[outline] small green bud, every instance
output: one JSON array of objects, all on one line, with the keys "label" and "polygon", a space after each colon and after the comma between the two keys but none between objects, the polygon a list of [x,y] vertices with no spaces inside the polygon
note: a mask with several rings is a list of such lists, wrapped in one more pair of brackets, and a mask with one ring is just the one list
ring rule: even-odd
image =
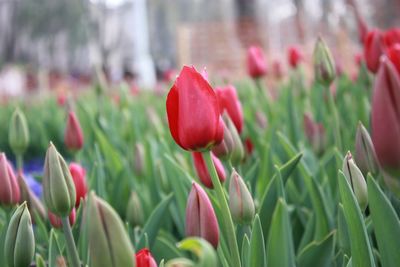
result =
[{"label": "small green bud", "polygon": [[326,86],[329,86],[335,78],[336,74],[334,62],[333,58],[329,49],[326,44],[320,36],[315,45],[313,55],[314,70],[315,80],[320,83]]},{"label": "small green bud", "polygon": [[34,256],[35,246],[34,234],[33,233],[31,218],[26,202],[23,202],[16,210],[12,216],[9,224],[7,229],[5,241],[5,249],[4,251],[5,255],[6,263],[8,267],[29,267]]},{"label": "small green bud", "polygon": [[357,128],[355,146],[355,160],[358,166],[365,176],[370,171],[374,176],[379,172],[379,168],[377,158],[373,144],[370,136],[367,130],[360,121]]},{"label": "small green bud", "polygon": [[230,180],[229,189],[229,206],[232,216],[235,221],[241,224],[250,224],[254,218],[255,212],[255,208],[253,199],[250,193],[241,176],[233,169]]},{"label": "small green bud", "polygon": [[10,123],[9,134],[9,144],[15,155],[22,155],[26,150],[29,144],[29,133],[26,119],[22,111],[18,108],[17,108],[12,115]]},{"label": "small green bud", "polygon": [[243,144],[240,138],[240,136],[233,122],[227,114],[224,114],[223,117],[227,127],[231,134],[233,143],[230,156],[230,159],[233,165],[236,165],[240,163],[244,158],[245,154]]},{"label": "small green bud", "polygon": [[126,217],[128,222],[133,226],[139,225],[143,225],[144,221],[144,217],[142,205],[139,197],[136,192],[132,192],[127,206]]}]

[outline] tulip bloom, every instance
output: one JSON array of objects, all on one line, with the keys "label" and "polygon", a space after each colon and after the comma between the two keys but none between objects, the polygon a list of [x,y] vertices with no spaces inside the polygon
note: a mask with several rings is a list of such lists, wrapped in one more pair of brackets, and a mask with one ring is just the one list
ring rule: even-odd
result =
[{"label": "tulip bloom", "polygon": [[[194,152],[193,151],[192,156],[197,174],[201,182],[207,187],[211,189],[213,188],[213,184],[205,161],[201,152]],[[211,154],[213,162],[217,172],[219,179],[222,183],[225,181],[226,177],[224,167],[219,159],[213,154]]]},{"label": "tulip bloom", "polygon": [[155,260],[150,252],[147,248],[144,248],[137,252],[135,256],[136,256],[136,267],[156,267],[158,266]]},{"label": "tulip bloom", "polygon": [[364,55],[366,60],[366,64],[368,68],[371,72],[376,73],[378,70],[380,62],[380,58],[383,52],[382,34],[379,30],[375,29],[376,30],[372,30],[367,34],[364,45]]},{"label": "tulip bloom", "polygon": [[208,241],[212,245],[217,248],[219,240],[219,233],[218,222],[214,210],[210,201],[206,193],[201,186],[194,182],[193,181],[191,191],[189,195],[186,210],[186,236],[197,236],[202,238]]},{"label": "tulip bloom", "polygon": [[[48,212],[48,217],[50,222],[52,226],[53,227],[58,229],[62,228],[62,221],[60,217],[54,214],[49,211]],[[75,224],[76,218],[76,211],[74,207],[70,215],[69,216],[69,222],[71,226]]]},{"label": "tulip bloom", "polygon": [[248,49],[247,54],[247,66],[248,74],[253,78],[259,78],[267,74],[267,67],[263,51],[261,47],[257,46],[252,46]]},{"label": "tulip bloom", "polygon": [[14,204],[18,203],[20,199],[20,190],[17,179],[11,166],[6,157],[5,153],[0,153],[0,203],[5,205]]},{"label": "tulip bloom", "polygon": [[387,50],[387,55],[396,68],[399,74],[400,74],[400,43],[394,45]]},{"label": "tulip bloom", "polygon": [[381,66],[377,74],[374,87],[372,102],[371,115],[372,141],[374,145],[378,160],[382,168],[391,174],[398,176],[400,169],[400,92],[400,77],[394,66],[386,57],[382,58]]},{"label": "tulip bloom", "polygon": [[292,47],[289,47],[287,52],[288,60],[288,61],[290,65],[293,69],[297,68],[297,67],[301,62],[304,58],[303,54],[299,48],[295,46],[290,46]]},{"label": "tulip bloom", "polygon": [[87,191],[86,172],[84,168],[80,165],[77,163],[72,162],[71,164],[70,162],[69,169],[75,186],[76,194],[76,198],[75,207],[78,207],[82,197],[83,199],[86,197]]},{"label": "tulip bloom", "polygon": [[221,88],[216,88],[216,92],[218,97],[221,115],[225,111],[226,111],[233,122],[238,132],[240,134],[243,128],[243,115],[242,108],[241,104],[237,95],[236,89],[233,85],[228,85],[228,86]]},{"label": "tulip bloom", "polygon": [[73,111],[69,111],[68,118],[65,133],[64,142],[67,148],[71,150],[80,150],[83,146],[84,141],[83,137],[83,133],[78,119],[76,115]]},{"label": "tulip bloom", "polygon": [[207,150],[220,143],[223,138],[223,126],[220,120],[220,110],[217,96],[209,83],[205,80],[203,76],[192,67],[184,66],[167,96],[166,105],[169,126],[171,134],[176,143],[185,150],[198,151]]},{"label": "tulip bloom", "polygon": [[384,37],[384,42],[386,47],[390,47],[396,44],[400,44],[400,28],[394,28],[387,30],[384,34],[383,39]]}]

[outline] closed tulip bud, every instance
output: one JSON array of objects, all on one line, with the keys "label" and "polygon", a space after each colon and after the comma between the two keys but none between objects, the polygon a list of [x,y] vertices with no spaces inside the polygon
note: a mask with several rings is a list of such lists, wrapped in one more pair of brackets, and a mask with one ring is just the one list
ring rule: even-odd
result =
[{"label": "closed tulip bud", "polygon": [[21,110],[17,108],[14,112],[11,119],[9,133],[9,143],[11,148],[16,155],[22,155],[26,150],[29,144],[29,134],[27,122],[25,117]]},{"label": "closed tulip bud", "polygon": [[83,199],[86,197],[88,189],[87,187],[86,176],[86,172],[85,170],[80,164],[72,162],[71,164],[70,162],[69,168],[75,187],[76,192],[76,196],[75,207],[78,207],[81,201],[81,199]]},{"label": "closed tulip bud", "polygon": [[73,111],[70,111],[68,115],[67,125],[66,126],[64,140],[65,146],[69,149],[73,151],[80,150],[83,146],[84,143],[83,134],[79,121],[76,115]]},{"label": "closed tulip bud", "polygon": [[134,155],[134,169],[137,175],[141,176],[144,175],[145,167],[145,148],[142,143],[137,143],[135,144]]},{"label": "closed tulip bud", "polygon": [[302,62],[304,58],[303,54],[299,48],[295,46],[292,46],[288,48],[287,53],[288,61],[290,66],[294,69]]},{"label": "closed tulip bud", "polygon": [[0,153],[0,204],[9,205],[18,203],[20,199],[20,189],[16,178],[13,170],[11,166],[6,157],[5,153]]},{"label": "closed tulip bud", "polygon": [[195,236],[200,237],[206,240],[216,248],[217,248],[219,240],[219,233],[218,222],[214,210],[210,201],[205,191],[197,183],[193,182],[191,191],[189,195],[186,210],[186,236]]},{"label": "closed tulip bud", "polygon": [[143,248],[145,249],[142,249],[136,253],[136,266],[139,267],[158,267],[158,266],[155,260],[150,252],[147,248]]},{"label": "closed tulip bud", "polygon": [[[52,226],[53,227],[58,229],[62,228],[62,222],[61,218],[54,214],[49,211],[48,212],[48,217],[50,222]],[[69,216],[69,222],[72,227],[75,223],[76,219],[76,211],[74,207],[73,209]]]},{"label": "closed tulip bud", "polygon": [[212,151],[214,155],[221,159],[229,159],[233,148],[233,140],[232,135],[226,125],[222,119],[223,118],[220,118],[222,125],[223,123],[224,131],[224,135],[223,139],[221,143],[213,147]]},{"label": "closed tulip bud", "polygon": [[264,54],[262,48],[258,46],[252,46],[248,49],[247,54],[247,69],[249,76],[250,76],[255,79],[255,78],[259,78],[267,74],[267,67]]},{"label": "closed tulip bud", "polygon": [[124,225],[117,213],[108,203],[96,196],[94,192],[91,192],[89,196],[87,211],[87,219],[86,223],[90,225],[88,233],[89,251],[91,262],[91,266],[100,266],[115,267],[130,266],[135,267],[135,260],[133,254],[134,250],[124,226]]},{"label": "closed tulip bud", "polygon": [[392,63],[384,56],[382,59],[381,65],[376,77],[373,91],[371,113],[371,124],[372,140],[380,167],[393,176],[398,177],[400,173],[400,109],[400,77]]},{"label": "closed tulip bud", "polygon": [[375,150],[371,139],[369,134],[367,130],[360,121],[357,127],[355,146],[355,160],[362,173],[366,175],[370,171],[373,175],[377,174],[379,170],[379,165],[378,167],[377,160]]},{"label": "closed tulip bud", "polygon": [[126,218],[129,223],[133,226],[139,226],[143,225],[145,220],[144,215],[142,204],[139,197],[136,192],[132,192],[130,198],[128,202],[126,213]]},{"label": "closed tulip bud", "polygon": [[255,212],[255,208],[253,199],[250,193],[241,176],[233,169],[230,180],[229,189],[229,206],[232,216],[233,220],[241,224],[250,224],[254,218]]},{"label": "closed tulip bud", "polygon": [[62,157],[58,152],[52,143],[50,143],[46,155],[44,167],[43,182],[43,194],[45,203],[51,212],[61,217],[68,217],[76,203],[76,192],[74,183],[69,169],[66,163]]},{"label": "closed tulip bud", "polygon": [[314,50],[313,56],[314,70],[315,80],[320,83],[326,86],[329,86],[335,78],[336,74],[334,61],[330,51],[323,39],[319,37],[316,43]]},{"label": "closed tulip bud", "polygon": [[181,72],[176,80],[167,97],[166,105],[169,128],[172,136],[176,143],[184,149],[192,151],[201,151],[208,150],[222,141],[223,137],[223,126],[220,122],[220,110],[217,96],[211,86],[203,77],[203,76],[192,67],[184,66]]},{"label": "closed tulip bud", "polygon": [[350,152],[347,152],[343,162],[343,172],[350,185],[355,196],[362,211],[364,211],[367,206],[368,202],[367,186],[366,183],[365,179],[360,170],[355,163]]},{"label": "closed tulip bud", "polygon": [[310,113],[305,113],[303,119],[304,128],[306,137],[313,149],[313,150],[316,154],[320,154],[324,151],[326,143],[325,129],[323,125],[320,123],[315,122],[312,117]]},{"label": "closed tulip bud", "polygon": [[34,234],[33,232],[31,218],[26,202],[25,202],[19,206],[14,213],[11,218],[7,229],[4,246],[4,254],[7,267],[29,267],[34,256],[35,246]]},{"label": "closed tulip bud", "polygon": [[226,111],[229,116],[233,122],[239,134],[242,132],[243,126],[243,116],[242,107],[239,99],[237,95],[236,89],[233,85],[229,85],[225,87],[216,88],[216,93],[218,97],[221,114],[222,114]]},{"label": "closed tulip bud", "polygon": [[387,51],[387,55],[393,64],[396,68],[399,74],[400,74],[400,43],[398,43],[390,47]]},{"label": "closed tulip bud", "polygon": [[364,54],[366,61],[367,68],[373,73],[376,73],[378,70],[380,62],[380,58],[383,53],[383,45],[382,34],[379,30],[375,29],[370,31],[369,31],[365,39],[364,46]]},{"label": "closed tulip bud", "polygon": [[[203,185],[211,189],[214,187],[211,179],[210,174],[205,161],[201,152],[193,152],[192,155],[193,160],[196,171],[199,178]],[[214,166],[217,172],[219,179],[222,183],[225,181],[226,177],[225,171],[224,167],[221,162],[217,157],[212,154],[211,154]]]},{"label": "closed tulip bud", "polygon": [[236,165],[240,163],[244,158],[245,154],[244,153],[244,149],[243,144],[237,131],[232,121],[229,117],[224,114],[224,119],[228,129],[231,133],[233,142],[233,146],[230,159],[232,163],[232,164]]}]

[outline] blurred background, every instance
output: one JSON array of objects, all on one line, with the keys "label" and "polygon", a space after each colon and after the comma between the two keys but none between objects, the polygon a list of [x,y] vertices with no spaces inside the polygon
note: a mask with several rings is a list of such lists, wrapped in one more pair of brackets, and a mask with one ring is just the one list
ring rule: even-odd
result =
[{"label": "blurred background", "polygon": [[387,28],[400,25],[400,0],[217,0],[213,1],[199,0],[15,0],[0,0],[0,95],[18,95],[45,89],[62,90],[66,87],[83,86],[91,82],[96,70],[102,72],[109,82],[118,82],[124,79],[133,80],[139,88],[153,88],[158,81],[172,74],[184,64],[192,64],[201,69],[207,66],[207,71],[217,76],[241,78],[245,73],[245,59],[247,47],[254,44],[262,46],[266,53],[268,61],[279,60],[286,62],[286,48],[294,44],[302,48],[306,55],[310,55],[317,35],[322,35],[332,49],[337,62],[345,68],[351,68],[354,60],[354,54],[361,51],[358,34],[357,17],[363,19],[369,27]]}]

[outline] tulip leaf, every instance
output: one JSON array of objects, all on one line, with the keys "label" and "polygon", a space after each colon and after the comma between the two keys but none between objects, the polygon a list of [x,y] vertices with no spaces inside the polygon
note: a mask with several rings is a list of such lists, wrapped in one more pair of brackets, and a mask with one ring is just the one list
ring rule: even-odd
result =
[{"label": "tulip leaf", "polygon": [[332,266],[333,255],[334,251],[334,241],[335,231],[333,231],[326,236],[326,237],[319,241],[314,241],[305,246],[299,253],[297,257],[297,262],[299,267],[307,267],[311,266],[326,267]]},{"label": "tulip leaf", "polygon": [[173,196],[172,192],[170,195],[169,195],[163,200],[159,203],[150,216],[143,228],[143,232],[136,246],[137,250],[144,248],[146,239],[145,234],[147,234],[150,248],[152,247],[156,239],[157,234],[164,220],[162,219],[165,217],[167,210],[168,212],[168,207],[172,200]]},{"label": "tulip leaf", "polygon": [[351,252],[352,264],[356,267],[360,266],[365,267],[375,267],[375,263],[373,257],[372,250],[367,234],[366,228],[360,208],[348,182],[343,173],[339,171],[338,179],[339,183],[339,190],[342,204],[350,238]]},{"label": "tulip leaf", "polygon": [[250,242],[248,236],[245,234],[243,239],[241,251],[242,261],[242,267],[249,267],[249,260],[250,246]]},{"label": "tulip leaf", "polygon": [[344,254],[348,254],[349,255],[351,254],[350,243],[349,235],[344,213],[343,205],[339,203],[338,216],[338,244]]},{"label": "tulip leaf", "polygon": [[157,260],[165,259],[167,261],[173,258],[182,257],[184,256],[182,252],[177,249],[175,240],[171,240],[164,236],[157,236],[157,237],[152,250],[153,255],[155,256]]},{"label": "tulip leaf", "polygon": [[279,168],[279,170],[281,174],[284,185],[285,184],[290,176],[296,168],[301,159],[303,155],[302,153],[299,153],[296,155]]},{"label": "tulip leaf", "polygon": [[369,204],[375,235],[378,245],[382,267],[395,267],[400,265],[400,227],[399,219],[393,207],[388,199],[370,175],[369,174],[367,179],[368,183],[368,192]]},{"label": "tulip leaf", "polygon": [[35,258],[36,266],[37,267],[46,267],[46,265],[45,261],[40,254],[36,254],[36,260]]},{"label": "tulip leaf", "polygon": [[121,171],[123,167],[122,160],[120,157],[120,155],[113,146],[108,140],[102,131],[96,127],[94,127],[93,130],[94,132],[101,151],[103,155],[106,160],[105,161],[108,170],[112,171],[113,174],[117,174]]},{"label": "tulip leaf", "polygon": [[272,217],[272,215],[278,199],[280,190],[278,190],[278,185],[277,178],[276,176],[272,178],[272,179],[268,185],[264,195],[261,200],[261,204],[259,209],[259,213],[260,221],[262,221],[263,236],[264,236],[266,240],[268,237],[268,232],[270,228]]},{"label": "tulip leaf", "polygon": [[49,263],[49,267],[57,267],[57,261],[60,256],[62,256],[62,252],[59,244],[57,235],[54,229],[51,229],[50,233],[49,246],[49,254],[48,259]]},{"label": "tulip leaf", "polygon": [[274,211],[268,237],[266,254],[267,260],[267,266],[291,267],[295,267],[295,257],[291,226],[290,221],[287,205],[281,197],[277,203]]},{"label": "tulip leaf", "polygon": [[248,260],[249,264],[247,265],[250,267],[265,267],[266,265],[265,245],[261,224],[260,219],[258,215],[259,214],[257,214],[254,219],[253,223],[251,236],[250,241],[249,253]]},{"label": "tulip leaf", "polygon": [[206,241],[205,239],[195,237],[191,237],[183,240],[179,243],[178,242],[178,247],[181,249],[188,250],[194,253],[198,258],[198,263],[195,265],[198,267],[207,267],[218,266],[218,261],[217,256],[214,249],[211,244]]}]

